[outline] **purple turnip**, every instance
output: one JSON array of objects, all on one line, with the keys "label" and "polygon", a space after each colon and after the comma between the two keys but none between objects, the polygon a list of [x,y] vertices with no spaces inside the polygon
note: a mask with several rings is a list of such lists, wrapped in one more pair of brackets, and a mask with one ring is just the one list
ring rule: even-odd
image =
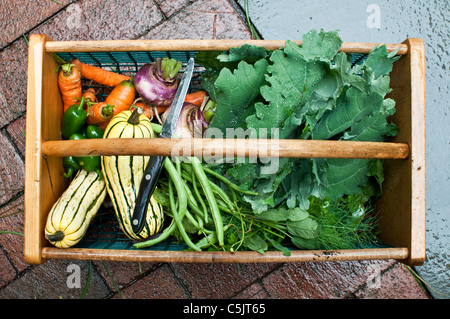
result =
[{"label": "purple turnip", "polygon": [[143,65],[138,71],[134,79],[134,83],[137,91],[142,98],[151,105],[158,106],[170,106],[176,93],[179,83],[179,79],[176,77],[182,65],[181,61],[178,61],[174,59],[166,58],[157,58],[155,62]]}]

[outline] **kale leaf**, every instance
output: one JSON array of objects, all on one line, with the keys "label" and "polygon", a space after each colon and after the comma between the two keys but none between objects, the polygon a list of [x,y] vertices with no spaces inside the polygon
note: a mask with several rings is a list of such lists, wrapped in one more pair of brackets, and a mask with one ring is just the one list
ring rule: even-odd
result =
[{"label": "kale leaf", "polygon": [[[313,30],[304,35],[300,46],[291,41],[286,41],[284,47],[271,51],[247,45],[240,48],[233,48],[228,52],[208,52],[199,55],[200,61],[207,67],[202,82],[203,87],[217,104],[215,114],[209,128],[220,129],[224,134],[228,128],[252,129],[257,133],[248,138],[260,137],[261,132],[275,132],[269,138],[284,138],[326,140],[383,141],[388,136],[394,136],[398,129],[389,119],[395,112],[395,102],[386,95],[391,91],[389,74],[398,57],[395,51],[389,53],[385,45],[375,47],[360,64],[353,65],[349,54],[340,51],[342,43],[338,33]],[[293,237],[292,242],[299,247],[316,247],[313,240],[320,234],[320,225],[307,214],[297,220],[285,220],[294,212],[309,212],[312,198],[338,203],[344,197],[360,196],[367,198],[380,196],[383,178],[383,160],[342,159],[293,159],[279,158],[276,172],[264,173],[269,163],[261,161],[240,161],[217,168],[242,188],[258,192],[260,196],[244,195],[241,199],[250,206],[255,215],[275,222],[283,220]],[[248,239],[248,245],[261,250],[264,245],[264,236]]]}]

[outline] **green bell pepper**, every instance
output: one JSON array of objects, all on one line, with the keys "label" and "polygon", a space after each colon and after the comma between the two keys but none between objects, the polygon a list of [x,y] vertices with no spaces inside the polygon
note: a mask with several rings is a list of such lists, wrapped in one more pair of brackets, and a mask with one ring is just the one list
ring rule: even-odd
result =
[{"label": "green bell pepper", "polygon": [[88,114],[86,110],[84,110],[84,97],[82,97],[79,104],[75,104],[69,107],[66,111],[63,116],[61,133],[64,139],[69,139],[72,134],[80,132],[86,121]]},{"label": "green bell pepper", "polygon": [[[73,158],[75,159],[75,160],[81,168],[89,172],[96,172],[99,176],[101,179],[103,176],[101,170],[101,160],[100,156],[78,156]],[[86,138],[80,133],[75,133],[70,136],[69,140],[81,140]]]}]

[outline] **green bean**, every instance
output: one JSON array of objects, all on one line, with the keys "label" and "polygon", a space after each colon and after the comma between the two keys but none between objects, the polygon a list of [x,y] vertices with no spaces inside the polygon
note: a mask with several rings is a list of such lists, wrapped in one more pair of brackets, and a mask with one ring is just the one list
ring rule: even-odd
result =
[{"label": "green bean", "polygon": [[235,207],[231,204],[231,200],[230,199],[223,190],[220,186],[217,185],[212,182],[210,182],[210,185],[213,191],[214,192],[221,198],[231,211],[235,211]]},{"label": "green bean", "polygon": [[202,208],[204,221],[207,224],[209,220],[208,215],[208,211],[205,203],[203,199],[197,186],[196,179],[194,171],[189,168],[190,172],[188,172],[185,168],[187,167],[182,164],[183,170],[181,173],[182,178],[192,183],[194,194],[194,196],[200,204]]},{"label": "green bean", "polygon": [[[181,176],[179,175],[177,169],[173,165],[169,158],[164,159],[164,166],[168,173],[170,178],[169,181],[169,196],[170,204],[174,218],[181,236],[187,245],[191,248],[198,251],[200,250],[191,240],[186,231],[182,223],[182,217],[186,214],[187,210],[187,202],[188,202],[186,193],[185,188],[181,180]],[[178,212],[177,210],[174,197],[174,193],[172,189],[172,183],[175,187],[177,192],[178,202]]]},{"label": "green bean", "polygon": [[[217,234],[216,232],[212,232],[207,236],[204,237],[195,243],[202,250],[214,245],[215,244],[217,243]],[[227,225],[224,227],[224,231],[226,231],[230,226],[231,225]]]},{"label": "green bean", "polygon": [[[205,212],[201,210],[198,206],[198,204],[195,197],[192,193],[191,190],[185,181],[186,180],[182,180],[186,190],[188,198],[188,205],[194,212],[194,213],[202,218],[204,218]],[[182,178],[184,176],[183,173],[181,174]]]},{"label": "green bean", "polygon": [[242,189],[237,185],[225,177],[208,168],[209,167],[204,167],[202,168],[206,171],[205,172],[215,177],[221,181],[229,187],[241,193],[249,195],[253,195],[255,196],[260,195],[256,192],[254,192]]},{"label": "green bean", "polygon": [[207,223],[209,222],[209,218],[208,210],[204,201],[200,194],[197,184],[197,181],[195,176],[195,172],[192,170],[191,174],[192,178],[192,183],[195,197],[196,197],[200,204],[204,213],[204,222]]},{"label": "green bean", "polygon": [[177,227],[177,226],[174,219],[173,218],[169,226],[157,237],[141,242],[136,243],[132,246],[135,248],[143,248],[152,246],[163,241],[171,236],[171,235]]},{"label": "green bean", "polygon": [[224,246],[224,234],[222,218],[220,211],[217,204],[216,199],[213,192],[211,188],[211,184],[210,184],[202,165],[199,159],[195,157],[190,157],[191,161],[192,167],[195,173],[195,175],[198,179],[201,186],[204,192],[210,207],[213,219],[217,234],[218,242],[220,246]]},{"label": "green bean", "polygon": [[157,134],[161,133],[162,129],[162,126],[159,124],[152,122],[151,121],[151,126],[153,131],[155,131],[153,132]]},{"label": "green bean", "polygon": [[[234,211],[236,207],[232,206],[231,201],[227,194],[225,193],[221,187],[217,185],[213,182],[208,180],[208,182],[212,189],[213,193],[217,194],[218,196],[219,197],[215,200],[217,201],[220,199],[224,200],[223,201],[228,207],[230,211]],[[191,179],[190,176],[183,172],[182,175],[183,178],[192,182],[195,178],[195,177]],[[201,196],[200,193],[199,196]]]},{"label": "green bean", "polygon": [[219,198],[218,201],[217,199],[219,209],[224,212],[231,214],[233,214],[233,212],[227,207],[226,206]]}]

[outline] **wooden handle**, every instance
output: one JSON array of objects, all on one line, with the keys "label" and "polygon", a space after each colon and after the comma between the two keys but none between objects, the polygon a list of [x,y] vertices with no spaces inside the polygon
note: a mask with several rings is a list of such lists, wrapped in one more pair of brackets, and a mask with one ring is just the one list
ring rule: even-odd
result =
[{"label": "wooden handle", "polygon": [[[227,50],[231,47],[238,47],[244,44],[249,44],[257,46],[263,46],[270,50],[279,48],[285,45],[285,40],[247,40],[225,39],[198,39],[194,40],[188,39],[182,39],[178,40],[113,40],[91,41],[52,41],[46,43],[46,52],[106,52],[129,51],[182,51],[189,50],[193,51],[206,50]],[[343,42],[341,49],[342,52],[351,53],[368,53],[375,47],[383,43],[373,43]],[[399,49],[397,54],[404,55],[408,53],[408,46],[405,44],[385,44],[389,52]],[[292,41],[300,45],[303,41]]]},{"label": "wooden handle", "polygon": [[337,158],[374,159],[406,159],[409,155],[410,150],[408,144],[404,143],[372,142],[343,141],[295,140],[243,139],[210,139],[206,138],[182,139],[156,138],[146,139],[142,138],[113,138],[109,139],[63,140],[43,142],[42,151],[45,156],[72,156],[101,155],[105,156],[112,155],[129,155],[194,156],[206,158],[211,157],[219,158],[228,157],[241,158],[245,157],[262,158],[278,157],[283,158]]}]

